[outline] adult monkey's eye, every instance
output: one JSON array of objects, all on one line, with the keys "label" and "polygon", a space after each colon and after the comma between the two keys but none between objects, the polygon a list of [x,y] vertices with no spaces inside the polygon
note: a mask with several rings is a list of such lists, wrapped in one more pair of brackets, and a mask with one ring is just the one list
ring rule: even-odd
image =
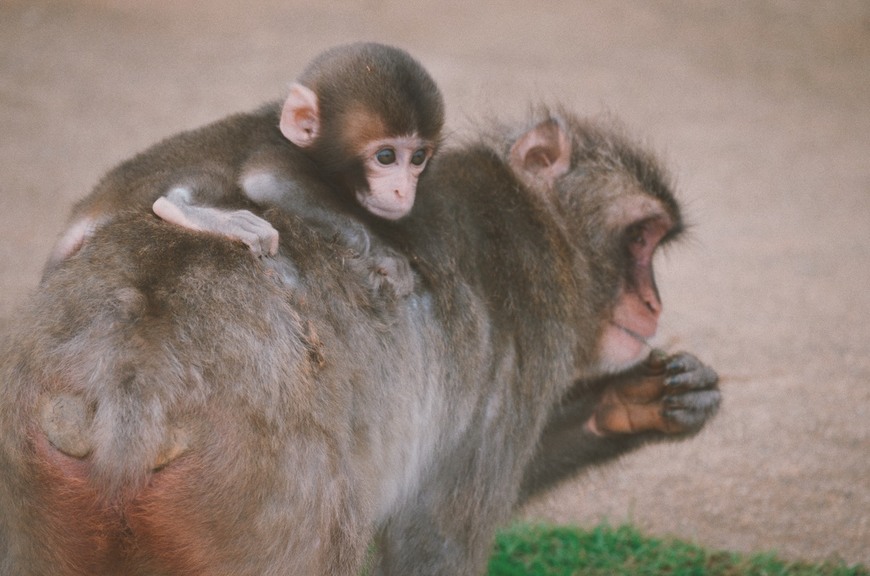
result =
[{"label": "adult monkey's eye", "polygon": [[645,234],[645,230],[643,224],[634,224],[629,227],[626,232],[626,236],[629,243],[641,247],[645,246],[647,242]]},{"label": "adult monkey's eye", "polygon": [[427,157],[427,153],[425,149],[419,149],[414,152],[411,159],[411,163],[416,166],[420,166],[426,161]]},{"label": "adult monkey's eye", "polygon": [[388,165],[392,164],[396,162],[396,155],[395,151],[391,148],[385,148],[376,152],[375,156],[378,162],[382,165]]}]

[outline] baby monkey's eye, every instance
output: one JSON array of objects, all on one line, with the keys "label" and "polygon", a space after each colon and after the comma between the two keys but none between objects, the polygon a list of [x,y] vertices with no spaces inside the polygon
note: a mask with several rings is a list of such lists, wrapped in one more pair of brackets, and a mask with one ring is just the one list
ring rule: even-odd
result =
[{"label": "baby monkey's eye", "polygon": [[427,153],[425,149],[419,149],[414,152],[411,159],[411,163],[416,166],[420,166],[426,161],[427,157]]},{"label": "baby monkey's eye", "polygon": [[396,162],[396,155],[395,151],[391,148],[384,148],[376,152],[375,156],[378,162],[382,165],[388,165],[392,164]]}]

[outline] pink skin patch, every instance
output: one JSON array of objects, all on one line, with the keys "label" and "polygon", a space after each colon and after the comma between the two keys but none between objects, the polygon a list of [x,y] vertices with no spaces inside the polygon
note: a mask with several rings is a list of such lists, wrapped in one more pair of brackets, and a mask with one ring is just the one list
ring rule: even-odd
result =
[{"label": "pink skin patch", "polygon": [[361,152],[363,158],[369,189],[356,191],[356,198],[365,209],[379,217],[391,220],[396,220],[405,216],[411,211],[414,203],[418,178],[425,168],[432,152],[430,143],[415,135],[378,139],[368,143]]},{"label": "pink skin patch", "polygon": [[53,247],[49,260],[52,263],[56,264],[70,257],[79,251],[85,242],[105,221],[105,219],[88,216],[78,220],[71,225],[58,240]]},{"label": "pink skin patch", "polygon": [[638,360],[650,347],[647,341],[655,336],[662,307],[655,282],[652,261],[655,249],[670,228],[670,219],[663,215],[657,215],[628,226],[628,248],[632,261],[618,295],[611,319],[605,327],[599,348],[602,364],[611,370],[627,367]]}]

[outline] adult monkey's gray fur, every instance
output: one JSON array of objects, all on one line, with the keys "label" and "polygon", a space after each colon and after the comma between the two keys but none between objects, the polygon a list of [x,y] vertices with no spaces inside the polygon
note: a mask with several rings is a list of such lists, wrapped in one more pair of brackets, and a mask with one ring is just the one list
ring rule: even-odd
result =
[{"label": "adult monkey's gray fur", "polygon": [[412,217],[397,224],[360,223],[355,231],[407,258],[417,278],[407,297],[373,287],[366,257],[344,243],[345,232],[331,235],[290,213],[265,212],[283,241],[275,261],[256,260],[245,247],[217,237],[180,230],[144,214],[130,214],[98,230],[81,251],[47,276],[30,304],[17,318],[0,369],[0,573],[22,575],[358,575],[373,539],[377,541],[376,574],[466,576],[483,573],[494,533],[520,500],[576,471],[654,439],[684,436],[696,432],[719,406],[715,373],[687,353],[668,358],[655,354],[640,367],[661,307],[651,271],[655,245],[672,240],[682,228],[678,206],[654,160],[611,130],[561,114],[542,113],[516,137],[444,152],[427,170]]}]

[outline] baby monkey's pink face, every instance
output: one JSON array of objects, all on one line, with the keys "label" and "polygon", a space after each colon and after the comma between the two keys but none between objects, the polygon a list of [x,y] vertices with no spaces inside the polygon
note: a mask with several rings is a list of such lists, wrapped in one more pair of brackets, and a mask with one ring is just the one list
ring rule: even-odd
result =
[{"label": "baby monkey's pink face", "polygon": [[[394,123],[391,111],[367,101],[353,101],[351,94],[344,95],[351,101],[332,108],[332,112],[323,116],[317,95],[311,88],[295,83],[283,105],[280,122],[281,132],[289,141],[308,151],[315,162],[337,172],[337,179],[363,208],[374,215],[387,220],[397,220],[409,214],[414,205],[418,180],[437,147],[438,134],[427,134],[425,128],[415,125],[396,131],[388,127]],[[431,113],[440,116],[441,111],[435,110]]]},{"label": "baby monkey's pink face", "polygon": [[370,141],[360,150],[360,156],[363,160],[368,189],[359,189],[355,191],[357,201],[367,210],[375,215],[388,220],[397,220],[407,215],[411,210],[415,201],[417,182],[433,153],[434,147],[432,143],[416,134],[411,135],[381,138]]}]

